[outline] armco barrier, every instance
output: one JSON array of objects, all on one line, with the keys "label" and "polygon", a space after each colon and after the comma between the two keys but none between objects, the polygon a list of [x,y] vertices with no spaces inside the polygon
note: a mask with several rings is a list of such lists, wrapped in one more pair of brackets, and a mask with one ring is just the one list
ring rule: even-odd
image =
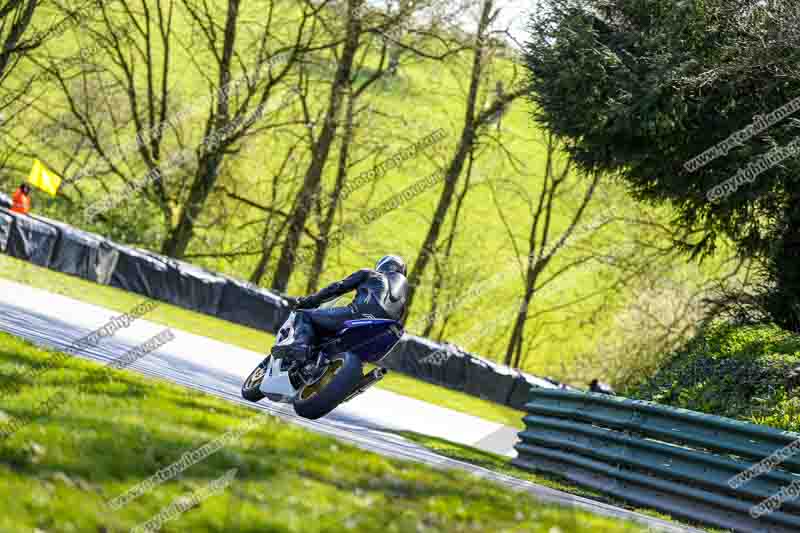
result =
[{"label": "armco barrier", "polygon": [[[236,323],[274,333],[286,319],[290,310],[288,301],[282,296],[224,275],[210,272],[196,266],[150,252],[118,244],[99,236],[44,217],[20,215],[0,207],[0,251],[41,266],[227,320]],[[523,409],[530,387],[558,387],[551,382],[518,372],[449,346],[407,334],[401,342],[381,364],[387,368],[435,384],[519,409]]]},{"label": "armco barrier", "polygon": [[750,513],[755,506],[793,484],[800,485],[800,454],[787,458],[775,468],[735,488],[728,484],[731,479],[782,448],[800,439],[799,434],[680,409],[675,409],[648,402],[590,393],[535,388],[531,391],[525,419],[526,429],[520,433],[521,442],[516,445],[518,456],[512,463],[521,468],[558,474],[576,483],[635,504],[660,510],[678,517],[740,532],[785,533],[800,531],[800,501],[790,498],[778,509],[755,518]]}]

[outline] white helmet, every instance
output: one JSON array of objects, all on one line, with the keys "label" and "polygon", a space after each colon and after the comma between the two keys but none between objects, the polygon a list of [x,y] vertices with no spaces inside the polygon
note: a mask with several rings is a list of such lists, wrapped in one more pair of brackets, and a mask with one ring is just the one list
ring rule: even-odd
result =
[{"label": "white helmet", "polygon": [[401,257],[394,255],[388,255],[381,258],[377,263],[375,269],[376,271],[385,273],[392,272],[398,272],[405,276],[407,268],[405,262]]}]

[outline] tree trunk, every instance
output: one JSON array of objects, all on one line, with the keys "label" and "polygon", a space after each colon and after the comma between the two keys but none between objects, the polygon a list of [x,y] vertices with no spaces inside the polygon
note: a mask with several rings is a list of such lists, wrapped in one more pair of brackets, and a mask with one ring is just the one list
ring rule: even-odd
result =
[{"label": "tree trunk", "polygon": [[317,291],[319,284],[319,279],[321,275],[328,249],[328,236],[333,225],[341,197],[341,193],[346,182],[347,176],[349,155],[353,134],[353,118],[355,102],[355,98],[351,96],[347,102],[345,128],[342,139],[339,155],[337,175],[329,206],[324,216],[320,229],[320,237],[316,247],[313,262],[306,289],[306,294],[312,294]]},{"label": "tree trunk", "polygon": [[[29,25],[39,0],[28,0],[24,2],[18,0],[13,2],[5,2],[1,9],[3,14],[0,20],[0,29],[9,28],[3,43],[3,47],[0,53],[0,80],[6,80],[11,68],[17,63],[16,59],[23,55],[26,50],[19,47],[23,34]],[[34,48],[39,43],[31,43],[29,48]]]},{"label": "tree trunk", "polygon": [[465,160],[471,149],[475,138],[475,129],[476,125],[475,112],[476,103],[482,69],[482,58],[484,50],[485,40],[484,34],[489,24],[492,4],[492,0],[485,0],[477,33],[469,91],[465,111],[464,125],[456,152],[445,174],[444,181],[444,188],[440,196],[434,217],[409,276],[409,291],[407,303],[407,309],[411,309],[416,290],[423,276],[440,234],[447,213],[452,202],[458,180],[464,165]]},{"label": "tree trunk", "polygon": [[[201,154],[196,176],[191,188],[186,206],[181,212],[179,221],[171,231],[162,248],[162,254],[182,258],[194,233],[195,222],[202,210],[209,195],[213,189],[217,179],[220,165],[223,158],[222,151],[226,140],[221,139],[219,145]],[[231,79],[231,66],[235,43],[240,0],[229,0],[226,21],[222,55],[219,65],[219,88],[227,87]],[[224,132],[230,121],[228,91],[220,91],[213,130],[215,132]]]},{"label": "tree trunk", "polygon": [[772,257],[768,259],[768,275],[775,287],[767,292],[766,301],[766,309],[774,321],[783,328],[796,332],[800,332],[800,290],[800,202],[797,198],[784,217],[786,223],[781,241]]},{"label": "tree trunk", "polygon": [[[277,238],[273,234],[272,224],[273,218],[273,214],[269,216],[262,235],[262,252],[256,267],[250,277],[250,282],[256,285],[260,285],[262,279],[266,272],[266,269],[273,250],[277,242]],[[286,224],[285,221],[280,227],[279,232],[285,228]]]},{"label": "tree trunk", "polygon": [[291,212],[288,233],[283,246],[271,288],[278,292],[285,292],[294,269],[297,249],[315,196],[320,187],[322,175],[337,128],[337,121],[343,97],[349,86],[352,67],[359,44],[360,22],[357,12],[360,2],[356,0],[348,0],[348,11],[347,37],[331,90],[323,128],[312,149],[312,160],[305,175],[302,188],[296,199]]},{"label": "tree trunk", "polygon": [[514,359],[519,360],[524,336],[525,322],[526,324],[528,313],[528,307],[532,298],[534,293],[533,287],[529,281],[526,285],[526,290],[523,298],[513,326],[511,338],[508,345],[504,361],[505,366],[513,366]]},{"label": "tree trunk", "polygon": [[[275,210],[270,210],[265,221],[265,225],[261,241],[262,252],[256,267],[250,277],[250,282],[256,285],[260,285],[262,279],[266,272],[266,269],[273,251],[278,241],[278,236],[284,229],[287,223],[285,219],[279,226],[276,232],[273,228],[273,224],[276,214]],[[278,186],[278,181],[283,173],[283,169],[288,161],[289,157],[284,162],[284,166],[281,171],[274,176],[271,189],[272,192],[270,205],[274,206],[277,205]]]},{"label": "tree trunk", "polygon": [[[474,164],[474,150],[470,150],[469,157],[469,161],[464,185],[456,200],[455,212],[452,218],[450,230],[446,240],[443,257],[441,261],[435,261],[436,269],[435,278],[432,295],[431,309],[429,313],[429,319],[422,334],[423,337],[430,337],[432,332],[438,308],[438,296],[442,287],[445,268],[444,266],[448,264],[451,256],[453,245],[457,231],[457,226],[464,201],[469,190],[471,177]],[[441,341],[450,314],[448,313],[443,317],[443,321],[436,340]]]},{"label": "tree trunk", "polygon": [[200,214],[207,198],[214,187],[222,157],[216,153],[211,153],[203,156],[198,165],[197,174],[191,187],[187,203],[181,213],[179,221],[171,231],[162,248],[162,254],[177,258],[183,257],[194,233],[195,221]]}]

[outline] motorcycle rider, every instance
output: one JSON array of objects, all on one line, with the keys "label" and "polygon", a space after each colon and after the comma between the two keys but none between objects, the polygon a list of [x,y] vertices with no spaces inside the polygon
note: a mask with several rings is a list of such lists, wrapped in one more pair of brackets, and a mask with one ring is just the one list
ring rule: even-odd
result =
[{"label": "motorcycle rider", "polygon": [[[406,276],[406,263],[397,255],[386,255],[377,262],[375,269],[360,269],[343,280],[335,282],[310,296],[299,298],[297,302],[294,325],[294,342],[288,345],[274,346],[272,350],[272,356],[294,359],[301,362],[306,360],[310,354],[315,335],[331,335],[343,328],[346,321],[367,318],[383,318],[401,321],[404,316],[408,290]],[[353,290],[357,292],[351,303],[344,307],[337,307],[326,309],[311,309]]]}]

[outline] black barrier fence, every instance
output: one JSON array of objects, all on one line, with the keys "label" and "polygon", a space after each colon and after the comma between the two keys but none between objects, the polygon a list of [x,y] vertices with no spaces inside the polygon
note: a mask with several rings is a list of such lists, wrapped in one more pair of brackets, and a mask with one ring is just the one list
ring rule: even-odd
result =
[{"label": "black barrier fence", "polygon": [[[105,238],[41,216],[20,215],[0,206],[0,252],[31,263],[98,283],[114,287],[232,322],[272,333],[276,332],[289,315],[290,307],[286,298],[248,283],[177,260],[115,243]],[[559,388],[558,384],[510,369],[446,344],[442,345],[420,337],[405,335],[401,341],[380,364],[385,367],[424,381],[519,409],[524,409],[531,387]]]},{"label": "black barrier fence", "polygon": [[389,370],[394,370],[432,384],[442,386],[490,401],[522,410],[528,400],[531,387],[560,388],[558,384],[497,364],[449,345],[443,345],[421,337],[407,334],[380,364]]},{"label": "black barrier fence", "polygon": [[54,226],[24,215],[16,215],[9,211],[13,216],[14,220],[9,229],[9,237],[6,248],[6,253],[14,257],[28,261],[42,267],[49,267],[59,235],[58,231]]},{"label": "black barrier fence", "polygon": [[49,262],[46,266],[51,269],[102,284],[108,284],[115,269],[119,254],[109,241],[94,234],[82,231],[60,222],[36,216],[32,218],[56,231],[57,236]]},{"label": "black barrier fence", "polygon": [[7,249],[7,245],[10,237],[13,219],[11,215],[5,212],[0,212],[0,252],[6,253]]}]

